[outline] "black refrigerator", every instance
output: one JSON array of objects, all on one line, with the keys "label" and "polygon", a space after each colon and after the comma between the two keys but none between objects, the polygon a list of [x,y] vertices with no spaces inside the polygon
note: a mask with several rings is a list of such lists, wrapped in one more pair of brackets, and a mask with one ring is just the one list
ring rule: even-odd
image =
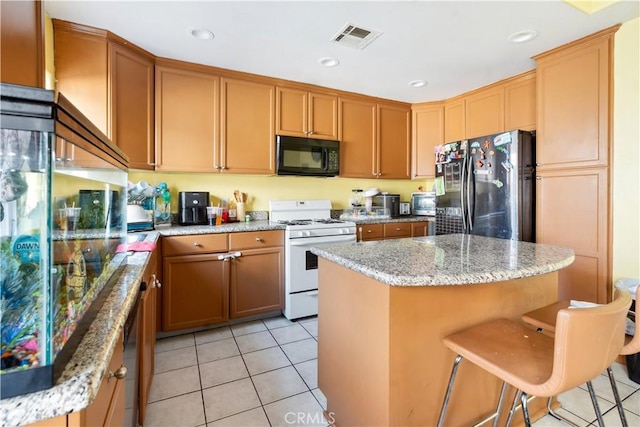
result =
[{"label": "black refrigerator", "polygon": [[444,144],[435,148],[436,164],[435,182],[436,200],[436,234],[461,233],[500,238],[533,242],[535,238],[535,133],[526,131],[515,130],[513,131]]}]

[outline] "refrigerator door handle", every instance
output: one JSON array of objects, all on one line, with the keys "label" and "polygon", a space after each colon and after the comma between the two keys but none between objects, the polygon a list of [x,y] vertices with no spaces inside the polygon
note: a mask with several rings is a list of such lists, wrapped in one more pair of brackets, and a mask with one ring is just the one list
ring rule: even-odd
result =
[{"label": "refrigerator door handle", "polygon": [[[469,161],[467,165],[467,179],[466,186],[467,186],[466,190],[467,204],[466,203],[467,211],[467,215],[469,227],[469,231],[473,231],[473,208],[472,210],[471,200],[474,200],[474,206],[475,204],[475,194],[471,197],[472,170],[473,162]],[[475,193],[475,187],[474,190]]]},{"label": "refrigerator door handle", "polygon": [[463,159],[462,169],[460,175],[460,204],[462,216],[462,223],[463,233],[467,233],[466,212],[467,207],[465,204],[464,195],[465,191],[465,183],[467,162],[468,160],[466,154]]}]

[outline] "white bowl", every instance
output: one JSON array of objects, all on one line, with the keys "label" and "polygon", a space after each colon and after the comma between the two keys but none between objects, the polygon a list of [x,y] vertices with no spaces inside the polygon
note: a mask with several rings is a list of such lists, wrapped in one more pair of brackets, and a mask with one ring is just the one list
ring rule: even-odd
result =
[{"label": "white bowl", "polygon": [[151,222],[150,215],[139,205],[127,205],[127,223]]}]

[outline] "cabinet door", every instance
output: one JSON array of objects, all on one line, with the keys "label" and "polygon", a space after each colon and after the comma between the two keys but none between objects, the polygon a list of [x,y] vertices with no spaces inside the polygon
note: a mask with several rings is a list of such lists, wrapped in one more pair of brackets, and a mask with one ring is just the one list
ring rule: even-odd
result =
[{"label": "cabinet door", "polygon": [[388,223],[384,224],[384,235],[385,239],[390,238],[400,238],[411,237],[411,224],[407,222],[398,222],[394,223]]},{"label": "cabinet door", "polygon": [[358,225],[358,240],[361,241],[380,240],[384,238],[384,224],[364,224],[362,225]]},{"label": "cabinet door", "polygon": [[158,254],[155,250],[143,276],[147,286],[146,290],[143,294],[141,316],[139,327],[138,355],[139,359],[139,394],[138,398],[139,408],[138,416],[140,425],[144,425],[146,413],[146,408],[153,378],[155,361],[156,321],[156,300],[158,292],[156,275]]},{"label": "cabinet door", "polygon": [[275,174],[274,101],[275,89],[273,85],[223,78],[221,96],[221,142],[220,147],[221,171],[228,173],[261,174]]},{"label": "cabinet door", "polygon": [[165,257],[163,261],[163,330],[172,331],[224,322],[228,321],[228,303],[229,263],[218,259],[218,254],[207,254],[203,255],[196,255]]},{"label": "cabinet door", "polygon": [[308,95],[307,91],[289,88],[276,87],[276,133],[280,135],[300,136],[307,137],[308,99]]},{"label": "cabinet door", "polygon": [[409,107],[401,107],[392,105],[378,104],[378,150],[376,162],[378,166],[377,169],[377,177],[385,179],[410,179],[410,146],[411,142],[410,119],[411,113]]},{"label": "cabinet door", "polygon": [[111,139],[129,158],[129,168],[153,170],[155,159],[155,144],[153,131],[154,121],[154,65],[152,61],[114,43],[109,43],[110,52],[109,57],[111,69],[111,126],[112,132]]},{"label": "cabinet door", "polygon": [[308,108],[308,125],[309,137],[314,138],[336,140],[338,137],[338,105],[337,96],[331,95],[313,93],[309,93],[308,98],[309,107]]},{"label": "cabinet door", "polygon": [[282,246],[269,248],[244,250],[240,256],[230,261],[231,267],[230,296],[230,318],[232,319],[280,310],[284,309],[284,285],[283,270],[284,250]]},{"label": "cabinet door", "polygon": [[428,236],[428,222],[424,221],[420,221],[422,222],[415,222],[411,223],[411,236],[414,237],[421,237]]},{"label": "cabinet door", "polygon": [[446,101],[444,105],[444,119],[445,121],[444,130],[445,138],[444,136],[445,143],[448,142],[458,141],[465,138],[465,104],[464,99],[456,98],[455,99]]},{"label": "cabinet door", "polygon": [[608,209],[608,180],[606,168],[585,169],[538,172],[536,191],[536,242],[554,245],[569,247],[575,251],[576,261],[568,267],[559,271],[559,286],[558,295],[560,299],[572,299],[606,303],[610,295],[610,283],[607,264]]},{"label": "cabinet door", "polygon": [[536,58],[538,62],[537,73],[537,105],[538,129],[536,146],[537,162],[541,167],[604,166],[608,165],[609,121],[611,106],[611,68],[612,34],[587,43],[583,43],[559,52]]},{"label": "cabinet door", "polygon": [[375,159],[374,155],[376,148],[376,103],[346,98],[339,98],[339,129],[340,151],[340,177],[369,179],[375,176]]},{"label": "cabinet door", "polygon": [[219,77],[205,73],[161,66],[156,68],[156,148],[157,162],[156,169],[161,171],[206,172],[218,171],[221,166],[215,150],[218,144],[219,98]]},{"label": "cabinet door", "polygon": [[1,1],[0,6],[0,74],[2,82],[28,86],[44,88],[45,82],[44,15],[42,9],[43,1]]},{"label": "cabinet door", "polygon": [[536,129],[536,78],[535,71],[532,71],[506,84],[504,88],[505,116],[505,131],[518,129],[531,131]]},{"label": "cabinet door", "polygon": [[56,78],[56,90],[61,93],[77,108],[102,132],[108,137],[112,138],[108,115],[109,98],[108,93],[108,45],[104,34],[91,33],[90,30],[83,31],[84,27],[63,21],[53,20],[55,35],[54,55]]},{"label": "cabinet door", "polygon": [[433,103],[435,104],[423,105],[412,109],[412,178],[434,178],[435,174],[435,157],[434,150],[435,146],[440,145],[444,143],[444,108],[442,103]]},{"label": "cabinet door", "polygon": [[466,97],[465,98],[465,138],[469,138],[498,133],[504,131],[504,91],[502,87],[494,87],[487,89],[478,91]]}]

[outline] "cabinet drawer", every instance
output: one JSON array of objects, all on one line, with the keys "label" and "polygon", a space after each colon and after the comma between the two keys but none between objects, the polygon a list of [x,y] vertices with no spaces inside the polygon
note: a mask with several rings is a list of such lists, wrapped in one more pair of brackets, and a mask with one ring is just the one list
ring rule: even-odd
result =
[{"label": "cabinet drawer", "polygon": [[283,246],[284,238],[284,231],[280,230],[274,230],[270,231],[261,231],[249,232],[229,233],[229,250],[250,249],[277,246]]},{"label": "cabinet drawer", "polygon": [[209,234],[167,237],[163,238],[163,255],[166,256],[209,253],[220,252],[227,252],[227,246],[228,233],[222,233],[220,234]]},{"label": "cabinet drawer", "polygon": [[362,225],[358,227],[358,236],[361,241],[380,239],[384,238],[384,229],[383,224],[371,224],[369,225]]},{"label": "cabinet drawer", "polygon": [[401,223],[390,223],[384,224],[384,234],[385,238],[390,238],[411,237],[411,224],[407,222],[403,222]]}]

